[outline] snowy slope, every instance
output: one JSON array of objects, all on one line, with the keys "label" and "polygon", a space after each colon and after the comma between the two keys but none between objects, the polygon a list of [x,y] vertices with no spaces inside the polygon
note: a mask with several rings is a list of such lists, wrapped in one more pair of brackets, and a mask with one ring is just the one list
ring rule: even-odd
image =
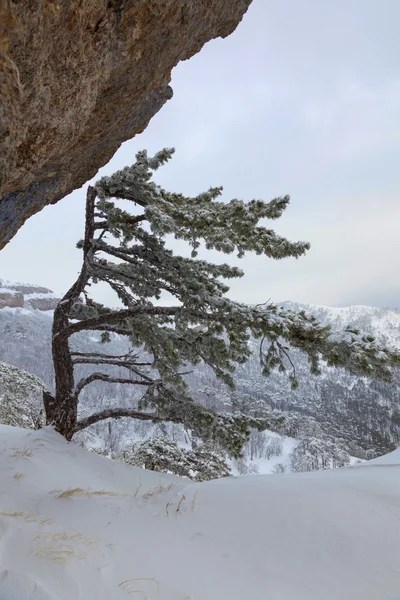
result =
[{"label": "snowy slope", "polygon": [[394,600],[400,596],[400,451],[362,466],[306,474],[233,478],[198,484],[112,462],[66,442],[50,429],[33,432],[0,426],[0,600],[114,600],[131,598],[145,600]]},{"label": "snowy slope", "polygon": [[321,322],[330,324],[333,330],[342,330],[349,325],[388,343],[391,347],[400,348],[400,310],[396,309],[390,309],[359,305],[344,307],[331,307],[291,302],[284,302],[283,306],[299,311],[303,310],[307,313],[315,315]]}]

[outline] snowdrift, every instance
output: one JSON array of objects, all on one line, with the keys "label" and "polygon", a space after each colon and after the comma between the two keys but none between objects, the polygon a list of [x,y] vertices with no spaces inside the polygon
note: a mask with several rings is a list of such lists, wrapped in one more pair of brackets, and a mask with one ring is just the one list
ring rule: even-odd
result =
[{"label": "snowdrift", "polygon": [[400,597],[400,451],[359,466],[322,472],[288,475],[239,477],[198,484],[173,477],[128,467],[93,454],[63,439],[48,428],[35,432],[0,425],[0,600],[233,600],[394,600]]}]

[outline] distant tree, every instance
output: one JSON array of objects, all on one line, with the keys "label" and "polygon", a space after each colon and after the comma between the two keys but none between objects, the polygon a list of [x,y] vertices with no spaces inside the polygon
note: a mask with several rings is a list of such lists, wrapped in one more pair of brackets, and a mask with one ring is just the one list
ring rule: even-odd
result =
[{"label": "distant tree", "polygon": [[235,463],[237,469],[239,474],[242,475],[258,474],[259,472],[259,468],[257,464],[258,463],[251,462],[247,462],[245,457],[236,460]]},{"label": "distant tree", "polygon": [[278,437],[270,437],[267,442],[264,450],[266,458],[269,459],[274,456],[280,456],[282,453],[283,449],[283,445],[282,438]]},{"label": "distant tree", "polygon": [[256,430],[251,432],[250,438],[248,444],[248,452],[250,456],[250,460],[254,460],[254,458],[262,458],[265,454],[265,449],[268,442],[267,438],[264,432],[256,431]]},{"label": "distant tree", "polygon": [[282,474],[287,472],[287,467],[282,463],[276,463],[273,468],[272,471],[273,474]]},{"label": "distant tree", "polygon": [[187,450],[178,446],[176,442],[161,437],[148,440],[135,445],[132,452],[124,452],[123,459],[127,464],[165,473],[171,473],[198,481],[205,481],[228,476],[231,474],[229,468],[223,458],[206,447],[200,447],[193,450]]},{"label": "distant tree", "polygon": [[322,439],[314,437],[302,437],[290,456],[290,464],[292,472],[297,472],[310,471],[340,467],[348,465],[350,461],[350,457],[346,451],[329,439]]},{"label": "distant tree", "polygon": [[37,429],[41,427],[44,423],[44,414],[42,398],[43,394],[46,390],[46,386],[40,378],[28,372],[0,361],[0,423],[24,428]]},{"label": "distant tree", "polygon": [[[239,456],[252,428],[263,429],[271,426],[271,420],[237,413],[220,413],[194,402],[184,378],[190,364],[206,363],[219,379],[232,387],[234,367],[249,360],[252,350],[248,343],[250,334],[259,340],[260,368],[266,377],[273,369],[288,370],[293,387],[298,383],[289,352],[291,346],[307,353],[312,373],[318,374],[321,357],[330,365],[345,367],[349,372],[390,379],[392,366],[399,363],[399,355],[378,346],[373,339],[348,329],[342,337],[333,334],[312,316],[277,307],[273,304],[250,306],[229,300],[225,295],[228,290],[225,280],[244,276],[239,268],[223,264],[217,265],[197,258],[198,247],[203,243],[207,249],[242,257],[249,251],[276,259],[302,256],[310,245],[304,242],[290,242],[259,222],[279,218],[289,204],[289,196],[276,198],[267,203],[261,200],[223,202],[218,199],[223,188],[212,188],[194,198],[169,192],[152,182],[152,173],[171,158],[173,150],[164,149],[150,159],[145,151],[139,152],[133,165],[100,180],[87,191],[85,235],[79,246],[83,252],[82,266],[78,278],[59,303],[54,314],[52,345],[56,387],[54,399],[46,404],[47,421],[68,439],[81,430],[104,419],[126,417],[156,422],[168,421],[182,424],[206,442],[214,439],[231,457]],[[141,401],[130,408],[104,409],[78,420],[78,405],[81,392],[94,381],[135,386],[144,391]],[[105,342],[113,335],[125,336],[132,343],[132,351],[124,356],[111,356],[105,353],[79,353],[71,349],[70,340],[73,335],[84,330],[101,332]],[[112,310],[97,304],[89,294],[90,284],[106,283],[116,292],[124,308]],[[171,235],[188,243],[192,248],[191,258],[176,256],[166,245],[166,238]],[[75,382],[74,365],[92,365],[97,370]],[[175,300],[173,306],[158,303],[165,292]],[[119,367],[126,375],[110,375],[109,366]]]}]

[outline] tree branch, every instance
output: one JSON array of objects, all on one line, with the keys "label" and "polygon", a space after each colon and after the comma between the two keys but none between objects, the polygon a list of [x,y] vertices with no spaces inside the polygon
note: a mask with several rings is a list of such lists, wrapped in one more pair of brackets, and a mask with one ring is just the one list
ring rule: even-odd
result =
[{"label": "tree branch", "polygon": [[126,378],[113,377],[103,373],[94,373],[89,376],[80,380],[75,387],[74,393],[74,397],[77,398],[83,389],[85,387],[94,381],[98,380],[103,381],[109,383],[114,383],[136,385],[140,385],[149,387],[158,383],[158,380],[150,380],[147,377],[146,380],[133,380]]},{"label": "tree branch", "polygon": [[147,204],[146,202],[136,198],[125,189],[125,190],[119,192],[115,190],[111,193],[107,188],[106,190],[106,186],[102,185],[103,190],[107,194],[109,198],[113,198],[132,201],[136,204],[144,208],[148,205]]},{"label": "tree branch", "polygon": [[96,243],[95,246],[96,250],[110,255],[116,258],[118,258],[130,263],[130,264],[137,265],[137,259],[130,248],[126,251],[125,249],[119,249],[109,245],[105,243]]},{"label": "tree branch", "polygon": [[149,315],[154,316],[158,315],[165,316],[175,316],[183,307],[171,307],[149,306],[138,305],[130,309],[116,311],[108,313],[74,323],[72,323],[61,332],[58,334],[68,337],[75,333],[84,330],[106,330],[111,331],[111,329],[105,329],[110,325],[117,324],[123,322],[127,319],[136,317],[140,315]]},{"label": "tree branch", "polygon": [[91,357],[79,357],[73,360],[73,364],[98,364],[111,365],[128,368],[133,367],[148,366],[152,366],[153,363],[149,362],[131,362],[123,360],[113,359],[114,358],[107,359]]},{"label": "tree branch", "polygon": [[[126,223],[130,225],[134,225],[147,219],[147,218],[144,214],[139,216],[128,218],[127,216],[124,220],[124,223]],[[107,229],[109,225],[108,226],[108,221],[100,221],[102,222],[97,222],[95,225],[95,229]]]},{"label": "tree branch", "polygon": [[276,341],[277,345],[281,353],[283,353],[286,357],[290,364],[292,368],[292,375],[293,379],[296,379],[296,368],[291,358],[289,353],[287,351],[279,341]]},{"label": "tree branch", "polygon": [[117,409],[107,409],[101,412],[92,415],[83,419],[76,424],[74,430],[74,434],[100,421],[112,418],[118,419],[119,418],[125,417],[148,421],[157,422],[165,421],[165,419],[159,417],[158,415],[149,413],[142,413],[133,409],[115,408]]},{"label": "tree branch", "polygon": [[114,359],[123,359],[127,357],[127,356],[131,356],[131,358],[135,358],[139,355],[130,355],[126,353],[122,355],[111,355],[103,353],[91,352],[71,352],[71,356],[86,357],[96,357]]},{"label": "tree branch", "polygon": [[131,330],[117,327],[104,325],[105,326],[100,327],[100,331],[110,332],[111,333],[115,333],[122,336],[126,336],[130,337],[132,335],[132,331]]},{"label": "tree branch", "polygon": [[95,189],[91,186],[89,186],[87,192],[86,200],[85,233],[83,245],[83,258],[82,267],[78,278],[59,303],[67,304],[71,306],[74,300],[79,297],[86,285],[89,277],[88,264],[90,260],[91,250],[94,233],[94,210],[97,193]]}]

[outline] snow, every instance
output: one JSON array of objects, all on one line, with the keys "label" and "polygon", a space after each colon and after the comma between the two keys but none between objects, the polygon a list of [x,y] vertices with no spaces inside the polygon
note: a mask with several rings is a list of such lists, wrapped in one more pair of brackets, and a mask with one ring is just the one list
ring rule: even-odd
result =
[{"label": "snow", "polygon": [[24,298],[26,302],[32,299],[48,299],[46,298],[53,299],[58,299],[59,297],[60,296],[50,291],[45,293],[43,292],[36,292],[32,293],[24,294]]},{"label": "snow", "polygon": [[385,309],[376,307],[360,305],[356,305],[345,307],[332,307],[308,304],[303,304],[295,302],[283,302],[284,307],[294,310],[305,310],[306,313],[313,314],[321,321],[332,325],[333,330],[342,330],[349,325],[354,326],[364,332],[370,333],[379,340],[386,343],[395,348],[400,348],[400,311],[397,309]]},{"label": "snow", "polygon": [[135,468],[98,456],[64,440],[49,427],[35,432],[1,425],[0,430],[0,600],[102,600],[132,598],[139,600],[367,600],[396,600],[400,590],[400,450],[369,463],[343,469],[290,475],[234,477],[201,484]]},{"label": "snow", "polygon": [[54,314],[54,310],[46,310],[46,311],[38,309],[31,309],[19,307],[11,307],[7,306],[1,309],[2,313],[8,313],[12,314],[16,316],[21,315],[33,317],[37,316],[37,314],[44,315],[45,317],[49,317],[53,318]]},{"label": "snow", "polygon": [[17,315],[22,314],[20,315],[30,316],[34,316],[33,310],[29,310],[21,307],[11,307],[5,306],[7,307],[1,308],[2,312],[6,312],[11,313]]},{"label": "snow", "polygon": [[361,463],[365,466],[370,466],[368,467],[379,465],[377,466],[386,465],[400,465],[400,447],[392,452],[386,455],[381,456],[372,460]]},{"label": "snow", "polygon": [[274,467],[278,464],[283,464],[287,469],[289,464],[289,457],[291,453],[295,448],[298,444],[298,440],[290,437],[282,436],[272,432],[268,432],[268,437],[279,437],[282,441],[283,445],[282,449],[282,453],[278,456],[273,456],[270,458],[258,458],[253,461],[257,465],[259,474],[269,474],[273,473]]},{"label": "snow", "polygon": [[25,283],[12,281],[4,279],[0,279],[0,284],[1,282],[2,287],[8,288],[14,286],[29,286],[32,284],[27,284]]}]

